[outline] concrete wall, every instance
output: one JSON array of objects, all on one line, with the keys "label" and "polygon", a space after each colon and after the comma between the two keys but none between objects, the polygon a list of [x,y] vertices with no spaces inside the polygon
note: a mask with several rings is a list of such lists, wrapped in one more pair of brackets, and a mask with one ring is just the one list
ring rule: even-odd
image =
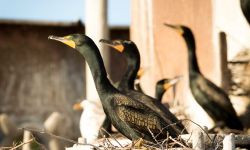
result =
[{"label": "concrete wall", "polygon": [[213,4],[214,12],[213,16],[214,40],[214,44],[216,49],[218,46],[216,42],[218,38],[218,33],[222,31],[226,33],[228,45],[228,60],[232,60],[232,59],[240,50],[249,49],[250,45],[250,26],[246,20],[241,10],[240,4],[240,0],[213,0]]},{"label": "concrete wall", "polygon": [[[228,88],[229,76],[227,66],[227,60],[231,60],[240,50],[248,48],[250,45],[250,30],[249,25],[246,21],[241,11],[240,5],[238,0],[213,0],[201,1],[191,0],[187,1],[181,0],[156,0],[147,0],[143,1],[131,1],[132,5],[131,35],[131,39],[136,42],[140,50],[142,61],[142,66],[146,68],[146,74],[142,79],[142,86],[149,95],[153,96],[154,92],[154,85],[157,80],[167,77],[172,77],[178,75],[183,75],[184,79],[179,83],[176,92],[176,99],[180,101],[183,104],[186,114],[190,116],[192,120],[203,125],[210,127],[213,125],[212,121],[196,102],[193,98],[188,85],[187,68],[187,48],[183,39],[181,36],[171,29],[164,26],[163,23],[178,24],[182,24],[191,28],[195,36],[198,61],[201,71],[205,76],[216,84],[224,88]],[[173,94],[168,92],[165,96],[164,102],[165,100],[173,98],[169,95]]]},{"label": "concrete wall", "polygon": [[[220,68],[217,64],[220,53],[214,50],[212,40],[213,35],[212,20],[213,22],[212,9],[212,1],[199,1],[191,0],[187,1],[179,0],[162,0],[152,1],[148,0],[144,4],[137,2],[132,2],[132,15],[131,38],[137,43],[142,55],[142,66],[146,65],[148,76],[143,77],[142,82],[144,90],[149,89],[148,93],[152,95],[153,85],[157,80],[168,77],[173,77],[177,75],[185,76],[178,85],[176,93],[176,100],[179,100],[183,105],[187,115],[192,116],[192,119],[197,122],[211,127],[211,121],[203,110],[197,105],[190,92],[188,84],[187,69],[187,49],[184,41],[182,37],[174,31],[164,26],[163,23],[180,24],[186,25],[192,29],[195,36],[196,41],[198,62],[201,69],[205,76],[219,84],[221,79],[217,77],[220,73]],[[142,35],[149,30],[152,30],[150,37]],[[153,40],[151,51],[150,49],[150,45],[144,45]],[[148,23],[152,25],[144,25]],[[152,15],[149,15],[150,11]],[[143,20],[144,16],[145,18],[143,23]]]}]

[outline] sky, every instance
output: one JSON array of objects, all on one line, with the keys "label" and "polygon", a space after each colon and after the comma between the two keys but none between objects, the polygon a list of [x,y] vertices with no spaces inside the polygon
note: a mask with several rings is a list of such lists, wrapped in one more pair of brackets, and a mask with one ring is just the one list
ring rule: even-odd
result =
[{"label": "sky", "polygon": [[[16,19],[20,20],[49,21],[72,22],[80,20],[84,22],[84,14],[85,0],[1,0],[0,11],[0,19]],[[109,25],[116,26],[122,26],[130,24],[130,0],[108,0],[108,21]]]}]

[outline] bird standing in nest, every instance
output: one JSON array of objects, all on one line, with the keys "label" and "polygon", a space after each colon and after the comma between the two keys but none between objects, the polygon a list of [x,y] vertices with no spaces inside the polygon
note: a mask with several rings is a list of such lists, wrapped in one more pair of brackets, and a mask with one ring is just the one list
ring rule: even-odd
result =
[{"label": "bird standing in nest", "polygon": [[[49,36],[49,39],[59,41],[71,47],[79,52],[84,57],[90,68],[95,84],[98,93],[102,103],[105,114],[109,117],[112,123],[116,129],[128,138],[132,140],[137,140],[140,138],[156,143],[155,139],[159,140],[167,138],[168,136],[177,137],[179,134],[174,127],[171,126],[172,121],[169,119],[161,117],[158,112],[156,112],[149,107],[142,103],[124,94],[119,91],[112,85],[107,77],[107,75],[102,58],[98,49],[92,39],[85,35],[81,34],[72,34],[64,37]],[[155,133],[155,137],[151,136]]]},{"label": "bird standing in nest", "polygon": [[243,126],[238,117],[237,116],[236,112],[233,107],[228,96],[222,89],[217,86],[212,82],[204,77],[200,71],[197,61],[196,54],[195,40],[192,31],[188,27],[180,25],[175,25],[165,24],[166,26],[171,28],[178,32],[184,39],[187,45],[188,51],[188,61],[189,81],[189,85],[191,89],[191,91],[194,97],[197,102],[208,114],[216,123],[220,124],[222,123],[223,125],[228,127],[232,129],[243,130]]},{"label": "bird standing in nest", "polygon": [[119,84],[118,89],[119,90],[123,92],[128,96],[144,104],[155,112],[157,112],[161,117],[166,119],[168,124],[165,125],[167,126],[170,124],[175,124],[175,125],[171,127],[175,132],[175,137],[183,133],[187,133],[186,129],[185,128],[179,120],[158,100],[157,100],[134,89],[134,82],[138,73],[140,66],[140,56],[139,51],[135,43],[131,41],[124,40],[120,40],[110,41],[102,39],[100,42],[112,47],[116,50],[124,54],[126,58],[127,62],[127,68]]}]

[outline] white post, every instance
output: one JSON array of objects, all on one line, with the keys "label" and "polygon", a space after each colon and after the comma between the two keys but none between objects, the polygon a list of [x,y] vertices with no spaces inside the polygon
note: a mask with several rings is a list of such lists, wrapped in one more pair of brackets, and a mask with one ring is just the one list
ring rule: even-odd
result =
[{"label": "white post", "polygon": [[[109,70],[109,58],[108,51],[104,49],[104,45],[99,43],[99,39],[103,38],[107,39],[109,34],[108,30],[107,19],[107,0],[86,0],[85,3],[85,11],[86,9],[85,16],[85,34],[94,40],[100,50],[101,53],[104,60],[104,63],[106,67],[107,73]],[[99,97],[96,91],[96,90],[91,73],[87,64],[86,69],[86,93],[87,99],[98,100],[99,100]]]},{"label": "white post", "polygon": [[195,150],[204,150],[205,149],[204,136],[202,132],[201,133],[200,129],[198,129],[194,131],[194,135],[192,137],[192,143],[193,147],[191,147]]},{"label": "white post", "polygon": [[23,144],[22,150],[31,150],[31,142],[29,142],[27,141],[31,140],[29,139],[32,139],[32,133],[30,131],[24,130],[23,137],[23,143],[25,143],[24,146]]},{"label": "white post", "polygon": [[[152,96],[154,95],[154,90],[153,86],[150,86],[155,84],[155,80],[154,79],[156,74],[155,73],[154,65],[155,61],[154,41],[153,20],[153,15],[152,17],[153,9],[153,1],[151,0],[147,0],[145,1],[131,1],[132,5],[132,12],[131,12],[133,17],[131,17],[130,37],[137,45],[139,49],[141,56],[141,65],[143,68],[147,68],[145,74],[141,79],[141,85],[143,89],[144,89],[146,93]],[[148,88],[143,88],[143,87],[147,87]]]},{"label": "white post", "polygon": [[235,148],[235,135],[231,133],[231,134],[225,136],[224,140],[223,141],[223,150],[234,150]]}]

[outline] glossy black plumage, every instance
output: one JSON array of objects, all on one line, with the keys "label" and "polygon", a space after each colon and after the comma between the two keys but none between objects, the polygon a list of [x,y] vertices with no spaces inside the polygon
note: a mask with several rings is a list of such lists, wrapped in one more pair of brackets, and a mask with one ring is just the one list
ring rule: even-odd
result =
[{"label": "glossy black plumage", "polygon": [[223,90],[207,79],[203,76],[199,69],[197,61],[196,54],[195,40],[192,32],[188,27],[179,25],[171,25],[167,24],[165,25],[179,32],[183,37],[187,45],[188,51],[188,61],[189,81],[189,85],[191,89],[191,91],[195,99],[198,103],[208,114],[215,122],[216,123],[220,122],[225,123],[223,124],[229,127],[229,128],[241,130],[243,129],[243,125],[242,124],[238,118],[230,100],[228,96]]},{"label": "glossy black plumage", "polygon": [[245,17],[249,24],[250,24],[250,1],[248,0],[240,0],[240,3],[242,11]]},{"label": "glossy black plumage", "polygon": [[[165,125],[170,123],[166,123],[167,119],[163,119],[157,112],[155,112],[150,108],[128,96],[123,94],[113,87],[113,86],[108,79],[106,71],[103,62],[102,58],[98,49],[94,42],[88,37],[84,35],[80,34],[73,34],[68,36],[62,37],[50,36],[49,39],[56,40],[68,45],[75,49],[84,57],[90,68],[92,75],[94,79],[95,85],[103,106],[104,111],[111,121],[115,128],[128,138],[134,140],[141,138],[153,142],[155,142],[149,130],[153,133],[158,133],[162,132],[161,136],[157,136],[156,139],[166,138],[168,132],[171,137],[175,137],[177,136],[175,131],[171,127],[167,128]],[[163,128],[169,129],[167,133]]]},{"label": "glossy black plumage", "polygon": [[126,56],[127,62],[127,68],[120,82],[118,89],[119,90],[123,92],[128,96],[144,104],[151,109],[156,112],[160,116],[165,119],[164,125],[167,126],[171,124],[179,122],[175,125],[169,128],[170,129],[168,130],[172,132],[170,135],[176,138],[179,134],[183,133],[187,133],[187,132],[184,126],[180,122],[165,106],[161,104],[161,102],[149,96],[134,90],[134,82],[136,78],[136,76],[140,66],[140,56],[139,51],[137,47],[134,42],[130,41],[122,40],[113,41],[113,42],[105,40],[101,40],[101,42],[105,43],[110,46],[121,52]]}]

